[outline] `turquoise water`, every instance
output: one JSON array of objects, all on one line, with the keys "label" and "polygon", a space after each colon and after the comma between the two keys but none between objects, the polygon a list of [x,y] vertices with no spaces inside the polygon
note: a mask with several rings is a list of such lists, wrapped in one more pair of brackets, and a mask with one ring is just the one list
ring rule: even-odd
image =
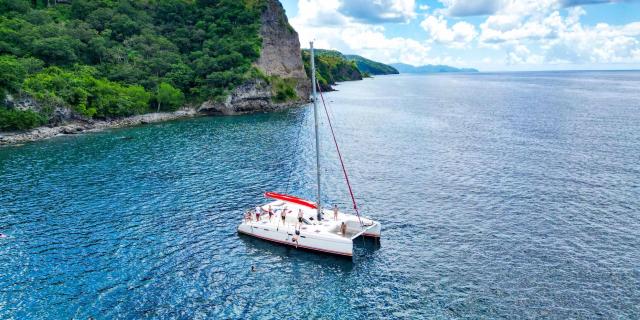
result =
[{"label": "turquoise water", "polygon": [[[311,108],[299,108],[279,113],[193,119],[83,135],[61,137],[17,147],[0,148],[0,231],[10,236],[0,240],[0,318],[35,319],[88,318],[346,318],[567,318],[638,319],[640,310],[640,72],[557,72],[535,73],[414,76],[388,76],[342,84],[328,96],[353,186],[363,212],[383,223],[382,243],[358,242],[353,261],[277,246],[235,234],[243,209],[263,201],[262,192],[272,190],[313,198],[314,167]],[[325,201],[348,209],[349,198],[326,130],[323,136]]]}]

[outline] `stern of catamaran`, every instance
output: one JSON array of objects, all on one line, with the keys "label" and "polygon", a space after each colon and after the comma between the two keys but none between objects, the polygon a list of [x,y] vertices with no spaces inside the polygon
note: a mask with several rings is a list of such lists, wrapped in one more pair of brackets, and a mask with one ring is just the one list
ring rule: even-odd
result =
[{"label": "stern of catamaran", "polygon": [[366,230],[363,234],[363,236],[378,238],[380,238],[381,234],[381,226],[380,222],[372,221],[372,223],[369,227],[365,226]]},{"label": "stern of catamaran", "polygon": [[371,237],[378,238],[381,236],[381,224],[378,222],[365,217],[358,219],[358,217],[354,215],[345,215],[344,217],[347,228],[348,233],[350,234],[352,239],[354,239],[359,236]]}]

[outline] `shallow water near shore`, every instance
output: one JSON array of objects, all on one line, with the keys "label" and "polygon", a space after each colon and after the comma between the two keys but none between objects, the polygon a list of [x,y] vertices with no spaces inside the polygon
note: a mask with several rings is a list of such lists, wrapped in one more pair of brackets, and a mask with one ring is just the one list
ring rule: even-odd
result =
[{"label": "shallow water near shore", "polygon": [[[0,318],[255,318],[489,318],[640,318],[640,72],[542,72],[526,73],[414,76],[386,76],[338,85],[339,91],[326,94],[361,211],[384,224],[381,245],[358,241],[353,261],[277,246],[235,233],[244,209],[264,201],[263,191],[280,191],[313,199],[314,161],[311,108],[304,107],[276,113],[229,117],[198,118],[52,139],[0,150],[0,232],[9,236],[0,240]],[[336,156],[325,129],[322,141],[325,203],[337,203],[348,211],[349,199]]]}]

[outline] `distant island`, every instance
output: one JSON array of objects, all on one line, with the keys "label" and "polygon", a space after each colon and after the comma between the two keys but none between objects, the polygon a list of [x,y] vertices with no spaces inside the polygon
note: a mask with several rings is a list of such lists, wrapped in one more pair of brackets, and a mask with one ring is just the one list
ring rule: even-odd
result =
[{"label": "distant island", "polygon": [[457,68],[445,65],[431,65],[415,66],[407,64],[401,63],[395,63],[390,65],[402,73],[424,74],[427,73],[469,73],[478,72],[478,70],[473,68]]}]

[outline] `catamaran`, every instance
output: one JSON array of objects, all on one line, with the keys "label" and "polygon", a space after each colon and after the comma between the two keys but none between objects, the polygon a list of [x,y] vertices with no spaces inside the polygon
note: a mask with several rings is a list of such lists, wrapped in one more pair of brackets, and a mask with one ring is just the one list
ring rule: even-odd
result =
[{"label": "catamaran", "polygon": [[381,223],[360,215],[344,164],[322,93],[321,96],[330,129],[344,176],[353,204],[354,214],[345,213],[335,209],[323,209],[321,199],[322,193],[321,180],[319,122],[317,92],[318,84],[316,80],[313,41],[310,45],[312,91],[314,114],[316,161],[316,202],[309,201],[298,197],[272,192],[266,192],[265,197],[270,198],[271,201],[253,208],[246,213],[242,222],[238,227],[238,232],[244,234],[265,240],[298,248],[349,257],[353,256],[353,243],[356,238],[362,236],[379,238],[381,234]]}]

